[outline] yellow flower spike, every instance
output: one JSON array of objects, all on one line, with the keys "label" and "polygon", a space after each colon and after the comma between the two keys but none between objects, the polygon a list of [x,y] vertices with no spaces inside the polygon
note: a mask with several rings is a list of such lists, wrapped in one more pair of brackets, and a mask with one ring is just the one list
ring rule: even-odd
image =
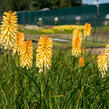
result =
[{"label": "yellow flower spike", "polygon": [[9,48],[13,47],[14,42],[16,37],[17,27],[18,26],[17,23],[17,19],[16,12],[11,13],[13,12],[11,11],[7,12],[4,12],[3,21],[1,27],[1,42],[3,45],[5,50],[6,49],[11,49]]},{"label": "yellow flower spike", "polygon": [[36,59],[36,67],[40,68],[39,69],[39,72],[42,72],[44,67],[45,70],[46,68],[49,69],[51,64],[52,52],[53,43],[52,45],[52,39],[47,36],[42,36],[44,37],[41,37],[38,43],[38,47],[36,51],[37,52]]},{"label": "yellow flower spike", "polygon": [[91,32],[91,25],[87,23],[85,23],[84,30],[84,34],[83,32],[84,36],[90,36]]},{"label": "yellow flower spike", "polygon": [[79,65],[80,67],[84,67],[84,57],[82,55],[79,60]]},{"label": "yellow flower spike", "polygon": [[76,57],[80,56],[81,54],[81,48],[82,38],[82,34],[80,30],[74,30],[72,44],[72,55]]},{"label": "yellow flower spike", "polygon": [[109,68],[109,44],[106,45],[105,54],[108,65]]},{"label": "yellow flower spike", "polygon": [[20,52],[20,65],[22,68],[26,67],[27,69],[31,67],[32,67],[33,54],[33,50],[32,41],[24,41],[21,47]]},{"label": "yellow flower spike", "polygon": [[98,68],[101,73],[101,76],[104,77],[105,73],[108,69],[107,67],[107,63],[106,58],[104,54],[99,54],[97,58],[98,62]]},{"label": "yellow flower spike", "polygon": [[24,41],[24,33],[18,32],[16,35],[16,40],[14,44],[13,53],[13,54],[18,53],[19,54],[20,53],[20,49]]}]

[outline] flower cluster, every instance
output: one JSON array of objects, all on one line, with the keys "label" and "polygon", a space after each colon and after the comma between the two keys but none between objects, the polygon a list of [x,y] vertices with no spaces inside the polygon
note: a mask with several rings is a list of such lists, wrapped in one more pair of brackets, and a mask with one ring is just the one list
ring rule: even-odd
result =
[{"label": "flower cluster", "polygon": [[36,51],[37,52],[36,59],[36,68],[37,66],[40,70],[40,72],[44,70],[43,69],[49,68],[47,69],[49,69],[51,64],[52,50],[52,45],[53,47],[52,43],[52,39],[47,37],[48,36],[45,36],[41,37],[38,43],[38,47]]},{"label": "flower cluster", "polygon": [[24,41],[24,33],[18,32],[16,35],[16,40],[14,44],[13,53],[13,54],[18,53],[19,55],[21,47]]},{"label": "flower cluster", "polygon": [[[0,43],[5,47],[3,48],[8,50],[12,48],[13,46],[13,54],[17,54],[20,58],[20,65],[22,68],[26,67],[27,69],[31,67],[32,67],[33,61],[33,50],[32,41],[24,41],[24,33],[18,32],[17,31],[17,27],[18,27],[17,23],[17,19],[16,12],[8,11],[10,12],[4,12],[3,21],[1,26],[1,30],[0,37],[1,41]],[[72,55],[75,57],[80,57],[79,60],[79,65],[80,67],[84,67],[85,62],[84,57],[84,48],[82,48],[82,36],[89,36],[91,33],[91,25],[87,23],[83,26],[79,25],[71,25],[55,26],[51,29],[43,29],[42,32],[54,33],[56,31],[64,31],[69,30],[73,31],[72,46]],[[51,65],[52,52],[53,42],[52,44],[52,39],[47,36],[42,36],[39,40],[37,46],[37,48],[36,53],[37,51],[36,58],[36,67],[38,67],[40,72],[44,71],[45,69],[49,69]],[[108,69],[109,65],[109,44],[107,44],[104,54],[99,54],[97,58],[98,66],[98,68],[101,73],[102,77],[103,77],[105,73]],[[83,29],[83,33],[82,31]]]},{"label": "flower cluster", "polygon": [[54,25],[53,30],[58,31],[72,31],[76,29],[78,29],[82,31],[84,27],[83,25],[61,25],[59,26],[55,26]]},{"label": "flower cluster", "polygon": [[105,51],[105,55],[108,65],[109,68],[109,44],[107,44],[106,47]]},{"label": "flower cluster", "polygon": [[105,50],[106,51],[102,54],[99,54],[97,58],[98,62],[97,60],[98,64],[98,68],[101,73],[102,77],[104,77],[106,71],[108,70],[109,66],[109,44],[107,44]]},{"label": "flower cluster", "polygon": [[33,53],[32,41],[27,41],[23,42],[23,43],[20,50],[20,66],[22,67],[26,67],[27,69],[31,67],[32,67]]},{"label": "flower cluster", "polygon": [[82,36],[82,32],[80,30],[76,29],[76,31],[75,29],[73,33],[72,46],[72,55],[76,57],[80,56],[81,54],[81,50]]},{"label": "flower cluster", "polygon": [[11,49],[9,48],[13,47],[13,45],[15,41],[16,37],[17,27],[18,26],[17,23],[17,19],[16,12],[8,11],[10,12],[4,12],[3,21],[1,27],[1,42],[4,47],[4,49]]},{"label": "flower cluster", "polygon": [[101,73],[102,77],[104,77],[105,73],[108,69],[107,67],[107,63],[106,58],[104,54],[99,54],[97,58],[98,62],[98,68]]},{"label": "flower cluster", "polygon": [[85,23],[84,30],[84,36],[90,36],[91,32],[91,25],[87,23]]},{"label": "flower cluster", "polygon": [[84,67],[84,57],[82,55],[79,60],[79,63],[80,67]]},{"label": "flower cluster", "polygon": [[48,34],[51,34],[55,32],[51,29],[43,29],[41,30],[40,31],[40,32]]}]

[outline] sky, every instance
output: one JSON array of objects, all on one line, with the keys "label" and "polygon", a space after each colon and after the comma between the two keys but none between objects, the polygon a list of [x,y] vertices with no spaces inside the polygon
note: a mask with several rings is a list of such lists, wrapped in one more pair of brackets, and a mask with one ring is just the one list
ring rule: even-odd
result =
[{"label": "sky", "polygon": [[[83,0],[83,3],[86,4],[96,4],[96,0]],[[99,0],[99,3],[109,3],[109,0]]]}]

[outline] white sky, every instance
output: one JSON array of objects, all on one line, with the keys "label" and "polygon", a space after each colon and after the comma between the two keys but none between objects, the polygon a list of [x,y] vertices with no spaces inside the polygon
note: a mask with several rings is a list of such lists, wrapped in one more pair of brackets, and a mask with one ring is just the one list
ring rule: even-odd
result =
[{"label": "white sky", "polygon": [[[83,3],[86,4],[95,4],[96,2],[96,0],[83,0]],[[109,0],[99,0],[99,3],[109,3]]]}]

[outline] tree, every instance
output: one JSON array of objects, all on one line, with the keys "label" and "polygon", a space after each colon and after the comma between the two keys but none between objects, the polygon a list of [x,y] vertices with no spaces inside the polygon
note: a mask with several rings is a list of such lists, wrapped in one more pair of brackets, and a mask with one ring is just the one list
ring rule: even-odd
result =
[{"label": "tree", "polygon": [[0,0],[0,8],[3,13],[3,11],[12,10],[16,11],[27,10],[37,10],[45,8],[55,9],[58,8],[65,8],[75,6],[82,5],[82,0]]},{"label": "tree", "polygon": [[82,0],[33,0],[33,2],[32,3],[35,10],[45,8],[55,9],[58,8],[65,8],[74,6],[78,6],[82,5]]},{"label": "tree", "polygon": [[29,10],[29,5],[31,1],[32,0],[21,0],[21,2],[18,1],[20,0],[12,0],[13,8],[14,10],[18,11],[25,10]]},{"label": "tree", "polygon": [[72,2],[72,6],[78,6],[76,5],[81,6],[82,4],[82,0],[71,0]]},{"label": "tree", "polygon": [[51,8],[51,0],[32,0],[32,3],[35,10],[37,10],[45,8]]},{"label": "tree", "polygon": [[29,7],[31,0],[0,0],[0,7],[1,11],[14,10],[15,11],[28,10],[29,10]]}]

